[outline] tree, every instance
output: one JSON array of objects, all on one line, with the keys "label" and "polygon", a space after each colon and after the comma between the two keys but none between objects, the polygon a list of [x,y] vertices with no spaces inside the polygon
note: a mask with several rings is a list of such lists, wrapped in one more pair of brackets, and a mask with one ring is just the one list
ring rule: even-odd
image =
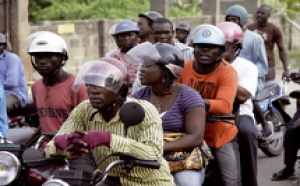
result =
[{"label": "tree", "polygon": [[[262,3],[270,5],[272,7],[273,11],[281,10],[283,13],[283,20],[291,23],[293,22],[292,20],[296,19],[298,15],[299,17],[300,7],[300,0],[263,0]],[[288,30],[288,47],[290,51],[292,48],[292,26],[291,24],[287,25],[286,23],[286,26]]]},{"label": "tree", "polygon": [[193,16],[201,16],[202,14],[202,10],[200,6],[199,6],[202,2],[202,0],[178,0],[178,5],[170,8],[170,16],[172,17],[176,17]]},{"label": "tree", "polygon": [[126,19],[137,18],[138,13],[145,12],[149,10],[150,5],[148,0],[120,0],[116,1],[106,0],[30,0],[29,7],[29,19],[31,24],[35,24],[40,21],[49,20],[75,20],[103,18],[114,19],[121,18]]}]

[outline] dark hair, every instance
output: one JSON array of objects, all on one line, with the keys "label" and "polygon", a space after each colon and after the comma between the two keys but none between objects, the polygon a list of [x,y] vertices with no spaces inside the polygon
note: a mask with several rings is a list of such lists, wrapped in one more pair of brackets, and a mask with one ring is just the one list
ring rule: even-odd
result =
[{"label": "dark hair", "polygon": [[154,22],[153,20],[152,27],[153,30],[153,26],[155,23],[160,24],[169,23],[171,27],[171,30],[173,30],[173,24],[169,19],[162,17],[164,18],[157,18]]}]

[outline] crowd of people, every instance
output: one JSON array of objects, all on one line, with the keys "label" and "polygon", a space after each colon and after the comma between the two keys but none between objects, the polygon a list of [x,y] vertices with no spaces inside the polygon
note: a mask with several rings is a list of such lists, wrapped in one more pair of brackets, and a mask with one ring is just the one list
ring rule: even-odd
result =
[{"label": "crowd of people", "polygon": [[[70,161],[71,168],[84,170],[92,173],[96,170],[103,172],[105,168],[112,160],[104,158],[114,152],[131,153],[141,158],[157,160],[160,164],[160,169],[152,169],[137,167],[130,172],[119,168],[113,170],[106,181],[106,185],[144,185],[215,186],[257,186],[257,166],[258,134],[255,126],[257,122],[261,123],[264,137],[268,137],[273,132],[254,97],[264,86],[264,82],[275,79],[274,45],[277,45],[284,70],[282,78],[288,80],[290,67],[287,57],[280,29],[268,21],[272,9],[267,5],[262,5],[257,10],[255,23],[247,25],[248,12],[244,6],[234,5],[227,9],[224,20],[217,25],[203,24],[193,27],[186,21],[179,22],[176,26],[167,18],[154,11],[138,14],[137,21],[123,20],[114,25],[108,33],[114,38],[117,48],[107,53],[104,57],[85,62],[75,76],[63,70],[69,55],[67,44],[61,36],[48,31],[40,31],[29,36],[25,42],[25,49],[30,57],[32,67],[43,77],[32,85],[32,96],[39,114],[40,128],[43,133],[58,131],[55,137],[46,145],[46,156],[66,155]],[[6,138],[8,127],[7,118],[13,110],[25,106],[28,94],[22,62],[16,55],[5,50],[7,41],[4,35],[0,33],[0,99],[1,103],[0,116],[0,134]],[[272,176],[272,180],[286,179],[294,173],[294,166],[299,145],[293,147],[291,141],[299,139],[299,109],[288,126],[285,141],[285,168]],[[124,124],[119,115],[120,107],[129,102],[139,103],[145,111],[145,118],[137,125],[124,130]],[[210,122],[205,117],[212,115],[229,115],[235,114],[235,120]],[[192,163],[188,163],[186,159],[192,155],[194,151],[198,153]],[[176,156],[179,151],[184,159]]]}]

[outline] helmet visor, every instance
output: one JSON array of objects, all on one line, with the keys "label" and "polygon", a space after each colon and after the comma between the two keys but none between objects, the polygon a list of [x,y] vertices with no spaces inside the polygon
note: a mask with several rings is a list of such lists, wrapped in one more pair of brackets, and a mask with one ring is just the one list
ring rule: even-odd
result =
[{"label": "helmet visor", "polygon": [[85,63],[81,66],[79,71],[75,79],[73,89],[77,92],[81,84],[92,85],[102,87],[114,92],[117,93],[125,82],[126,75],[118,68],[115,66],[105,61],[89,61]]}]

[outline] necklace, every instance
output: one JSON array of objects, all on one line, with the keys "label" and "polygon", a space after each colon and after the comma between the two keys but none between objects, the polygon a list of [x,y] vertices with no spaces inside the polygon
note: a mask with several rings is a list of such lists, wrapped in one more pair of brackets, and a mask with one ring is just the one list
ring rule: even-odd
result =
[{"label": "necklace", "polygon": [[158,101],[158,103],[154,105],[159,113],[161,113],[162,109],[162,103],[159,103]]}]

